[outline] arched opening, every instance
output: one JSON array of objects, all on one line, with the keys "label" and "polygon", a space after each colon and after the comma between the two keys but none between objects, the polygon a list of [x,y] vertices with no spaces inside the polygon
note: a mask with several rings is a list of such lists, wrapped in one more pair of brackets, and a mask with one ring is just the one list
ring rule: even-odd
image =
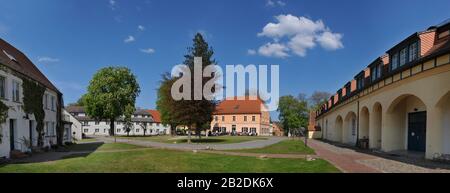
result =
[{"label": "arched opening", "polygon": [[382,124],[382,108],[381,104],[377,102],[377,103],[374,104],[372,113],[371,114],[370,119],[369,136],[369,140],[370,148],[375,149],[379,149],[381,148],[382,138],[381,139],[382,133],[382,128],[381,130]]},{"label": "arched opening", "polygon": [[369,111],[367,107],[363,107],[361,110],[360,115],[360,122],[359,139],[369,139],[370,134],[369,131]]},{"label": "arched opening", "polygon": [[357,137],[357,129],[356,114],[353,112],[349,112],[345,118],[343,128],[343,143],[351,144],[352,145],[356,145]]},{"label": "arched opening", "polygon": [[335,124],[335,128],[333,134],[333,140],[337,142],[342,142],[342,132],[343,124],[343,120],[341,116],[338,116],[336,119]]},{"label": "arched opening", "polygon": [[435,114],[439,117],[436,117],[437,122],[436,126],[440,128],[442,128],[441,133],[442,133],[440,137],[442,142],[443,148],[442,150],[444,154],[450,154],[450,140],[447,139],[450,137],[450,92],[449,92],[443,96],[439,101],[436,106],[437,111],[439,112]]},{"label": "arched opening", "polygon": [[426,144],[426,124],[427,118],[426,113],[427,109],[426,106],[421,99],[413,95],[402,95],[394,100],[388,108],[386,116],[386,127],[383,127],[382,136],[382,148],[386,151],[404,150],[420,152],[425,152]]}]

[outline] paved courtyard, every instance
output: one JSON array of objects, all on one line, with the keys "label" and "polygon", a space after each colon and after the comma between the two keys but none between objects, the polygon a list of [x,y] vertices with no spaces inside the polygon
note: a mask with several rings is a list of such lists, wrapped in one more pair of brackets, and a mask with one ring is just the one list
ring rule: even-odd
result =
[{"label": "paved courtyard", "polygon": [[[353,173],[450,173],[448,165],[446,165],[425,160],[408,160],[408,158],[397,158],[399,161],[392,159],[385,158],[355,151],[355,150],[343,147],[340,147],[317,140],[309,140],[308,145],[316,151],[318,157],[320,157],[330,162],[344,172]],[[418,165],[427,165],[423,167]],[[446,168],[448,169],[441,169]]]}]

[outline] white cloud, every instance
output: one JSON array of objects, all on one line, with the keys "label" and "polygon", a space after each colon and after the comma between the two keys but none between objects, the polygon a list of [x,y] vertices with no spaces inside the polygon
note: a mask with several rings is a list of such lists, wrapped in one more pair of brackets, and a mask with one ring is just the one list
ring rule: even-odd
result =
[{"label": "white cloud", "polygon": [[252,49],[248,49],[247,52],[248,55],[256,55],[257,54],[256,50]]},{"label": "white cloud", "polygon": [[328,50],[336,50],[344,47],[342,42],[341,40],[343,36],[342,34],[329,32],[330,31],[327,31],[323,33],[317,38],[317,40],[321,45],[324,48]]},{"label": "white cloud", "polygon": [[[335,50],[343,48],[342,39],[343,35],[338,33],[334,33],[326,26],[322,20],[314,21],[305,17],[299,17],[289,14],[287,15],[280,15],[275,17],[276,22],[267,24],[260,33],[256,34],[260,37],[267,37],[272,39],[276,43],[282,45],[286,45],[285,48],[284,53],[292,52],[296,55],[303,57],[307,55],[308,49],[313,49],[318,43],[323,48],[327,50]],[[267,44],[261,47],[269,45]]]},{"label": "white cloud", "polygon": [[140,51],[147,54],[152,54],[156,51],[152,48],[148,48],[146,49],[141,49]]},{"label": "white cloud", "polygon": [[285,45],[277,43],[268,43],[262,46],[258,49],[258,53],[263,56],[270,57],[284,58],[289,56],[290,55],[286,52],[289,50]]},{"label": "white cloud", "polygon": [[144,31],[146,28],[142,25],[138,25],[138,30],[140,31]]},{"label": "white cloud", "polygon": [[135,40],[134,36],[130,36],[132,35],[128,36],[124,41],[126,43],[130,43],[135,41]]},{"label": "white cloud", "polygon": [[267,0],[266,2],[266,6],[270,7],[274,7],[278,6],[282,7],[286,5],[286,3],[280,0],[276,1],[272,0]]},{"label": "white cloud", "polygon": [[309,49],[314,48],[316,44],[314,41],[314,37],[312,36],[297,35],[290,40],[288,44],[290,49],[297,55],[302,57],[306,56],[307,49]]},{"label": "white cloud", "polygon": [[40,57],[38,58],[38,62],[45,63],[50,63],[59,62],[60,60],[56,58],[48,57],[44,56],[46,57]]},{"label": "white cloud", "polygon": [[116,0],[109,0],[109,7],[113,10],[115,10],[117,8],[117,4]]},{"label": "white cloud", "polygon": [[277,4],[280,6],[285,6],[287,4],[285,2],[281,1],[277,1]]},{"label": "white cloud", "polygon": [[262,32],[257,34],[260,36],[264,36],[274,38],[279,38],[285,36],[291,36],[299,34],[311,35],[317,32],[325,29],[325,26],[321,20],[315,22],[307,18],[303,17],[298,17],[288,14],[290,15],[282,15],[276,16],[277,23],[269,23],[264,27]]}]

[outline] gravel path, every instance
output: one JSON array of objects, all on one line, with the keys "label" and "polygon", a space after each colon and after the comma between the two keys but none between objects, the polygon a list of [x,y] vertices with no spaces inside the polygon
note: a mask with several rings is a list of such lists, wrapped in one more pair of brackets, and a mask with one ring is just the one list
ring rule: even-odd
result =
[{"label": "gravel path", "polygon": [[[152,147],[172,149],[187,150],[232,150],[245,149],[262,148],[270,145],[275,144],[287,139],[288,138],[282,137],[270,137],[266,140],[260,140],[248,141],[239,143],[223,144],[175,144],[163,143],[151,141],[128,139],[117,138],[116,142],[122,143],[126,143],[146,147]],[[98,140],[106,142],[113,142],[116,140],[110,137],[99,137]]]}]

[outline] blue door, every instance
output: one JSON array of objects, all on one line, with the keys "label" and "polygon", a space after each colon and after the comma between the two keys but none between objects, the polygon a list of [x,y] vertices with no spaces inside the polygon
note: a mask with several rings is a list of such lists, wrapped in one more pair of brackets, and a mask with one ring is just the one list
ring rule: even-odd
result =
[{"label": "blue door", "polygon": [[422,112],[408,113],[408,150],[413,151],[425,152],[426,144],[426,111]]}]

